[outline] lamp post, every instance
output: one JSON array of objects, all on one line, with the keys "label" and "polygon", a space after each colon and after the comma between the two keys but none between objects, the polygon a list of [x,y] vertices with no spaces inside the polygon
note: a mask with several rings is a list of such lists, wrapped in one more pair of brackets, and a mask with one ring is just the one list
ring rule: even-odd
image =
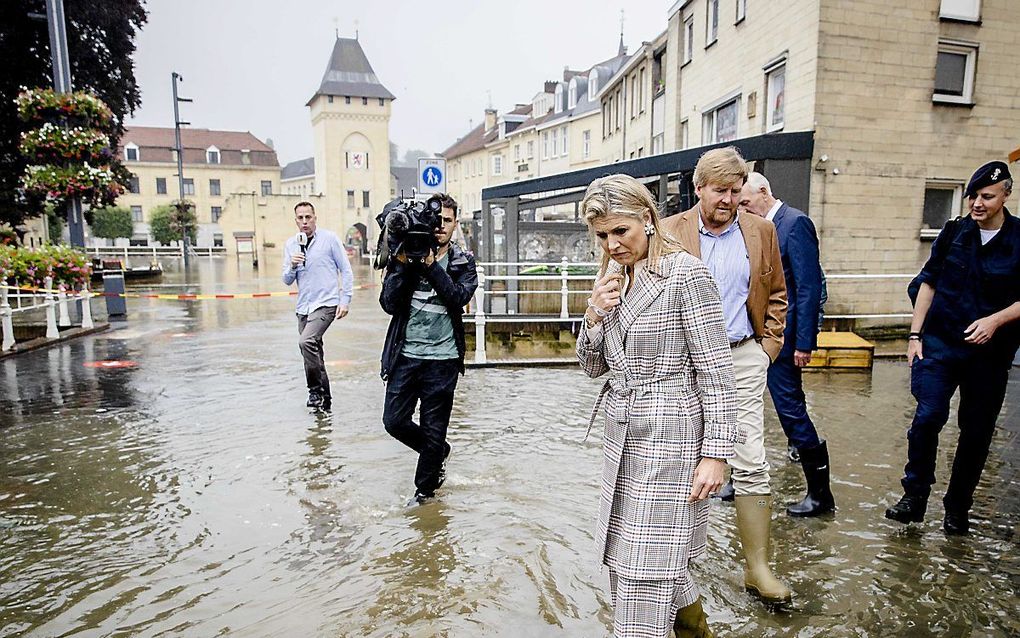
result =
[{"label": "lamp post", "polygon": [[253,230],[252,243],[253,241],[252,263],[253,269],[259,269],[257,233],[256,208],[256,192],[252,190],[251,195],[252,218],[253,222]]},{"label": "lamp post", "polygon": [[190,122],[180,122],[179,111],[179,102],[192,102],[192,99],[179,97],[177,88],[178,82],[183,80],[182,76],[176,72],[172,72],[172,90],[174,107],[176,156],[179,182],[179,216],[181,220],[184,263],[185,271],[190,267],[190,240],[188,232],[186,209],[184,202],[183,152],[180,129],[181,125],[189,125]]}]

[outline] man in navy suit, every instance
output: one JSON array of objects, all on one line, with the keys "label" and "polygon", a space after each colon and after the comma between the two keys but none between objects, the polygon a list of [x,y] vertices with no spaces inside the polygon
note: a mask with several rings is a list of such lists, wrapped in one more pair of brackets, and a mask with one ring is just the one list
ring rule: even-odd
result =
[{"label": "man in navy suit", "polygon": [[804,517],[817,516],[834,510],[835,506],[829,483],[829,461],[826,443],[820,439],[808,414],[802,384],[802,368],[808,364],[817,345],[818,320],[822,294],[822,273],[819,258],[819,244],[814,225],[807,215],[775,198],[772,194],[769,182],[761,173],[751,172],[743,188],[740,205],[744,210],[772,221],[776,227],[787,290],[788,305],[783,349],[768,370],[767,386],[787,437],[798,452],[807,483],[807,495],[799,503],[791,504],[787,509],[788,515]]}]

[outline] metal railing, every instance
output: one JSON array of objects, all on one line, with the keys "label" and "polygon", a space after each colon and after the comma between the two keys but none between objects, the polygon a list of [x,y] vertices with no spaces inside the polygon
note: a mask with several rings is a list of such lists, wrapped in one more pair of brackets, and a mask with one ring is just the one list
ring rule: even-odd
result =
[{"label": "metal railing", "polygon": [[[148,256],[153,258],[162,256],[175,257],[184,257],[184,246],[134,246],[106,247],[94,246],[87,249],[87,253],[96,257],[110,257],[119,256],[126,259],[132,256]],[[211,257],[226,254],[226,247],[201,247],[189,246],[191,255]]]},{"label": "metal railing", "polygon": [[[475,364],[483,364],[487,362],[485,346],[486,323],[519,323],[531,321],[564,321],[575,323],[582,321],[583,313],[571,315],[569,311],[569,295],[589,295],[591,290],[570,290],[568,283],[575,280],[595,281],[593,275],[571,275],[568,270],[572,267],[598,267],[595,262],[571,262],[565,257],[558,262],[477,262],[478,284],[474,298],[465,321],[475,325]],[[508,312],[501,313],[485,311],[485,299],[496,295],[560,295],[560,310],[558,316]],[[826,275],[826,281],[831,282],[858,280],[911,280],[915,274],[887,274],[841,273]],[[513,281],[559,281],[559,289],[531,290],[492,290],[493,282],[508,282]],[[912,315],[908,313],[860,313],[856,314],[826,314],[824,318],[835,320],[880,319],[909,319]],[[535,266],[558,268],[559,275],[485,274],[487,269],[505,272]]]},{"label": "metal railing", "polygon": [[[46,315],[46,339],[55,339],[59,337],[59,327],[72,327],[68,304],[75,299],[81,299],[82,317],[80,327],[86,329],[94,328],[94,322],[91,311],[90,301],[93,296],[89,289],[69,293],[63,284],[54,290],[52,277],[45,277],[44,288],[40,290],[32,290],[21,287],[16,283],[12,286],[0,283],[0,332],[2,336],[0,343],[0,352],[5,352],[14,348],[15,344],[12,315],[44,308]],[[16,308],[11,305],[12,300],[16,303]]]}]

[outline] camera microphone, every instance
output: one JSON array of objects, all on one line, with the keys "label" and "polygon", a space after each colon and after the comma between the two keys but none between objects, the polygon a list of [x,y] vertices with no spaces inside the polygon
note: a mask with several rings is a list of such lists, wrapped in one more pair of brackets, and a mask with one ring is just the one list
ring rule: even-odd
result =
[{"label": "camera microphone", "polygon": [[308,236],[303,232],[299,232],[297,236],[297,240],[301,250],[302,254],[305,254],[308,243]]}]

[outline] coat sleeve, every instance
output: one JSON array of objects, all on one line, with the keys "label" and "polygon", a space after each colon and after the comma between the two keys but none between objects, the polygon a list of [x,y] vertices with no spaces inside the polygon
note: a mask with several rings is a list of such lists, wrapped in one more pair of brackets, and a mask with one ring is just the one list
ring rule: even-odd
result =
[{"label": "coat sleeve", "polygon": [[698,261],[680,283],[680,319],[684,337],[696,375],[701,403],[704,425],[701,456],[721,459],[733,457],[733,444],[740,439],[736,421],[736,385],[731,353],[727,336],[720,294],[710,273],[703,263]]},{"label": "coat sleeve", "polygon": [[787,256],[793,276],[793,290],[787,290],[788,297],[794,300],[796,333],[793,337],[795,350],[810,352],[817,347],[817,325],[821,302],[822,280],[818,241],[813,222],[806,215],[797,217],[791,230],[787,245]]},{"label": "coat sleeve", "polygon": [[425,269],[425,276],[438,294],[449,307],[464,307],[470,302],[478,285],[477,270],[474,259],[468,255],[468,265],[458,274],[456,279],[451,278],[447,270],[440,266],[438,261],[434,262]]},{"label": "coat sleeve", "polygon": [[776,230],[772,224],[767,224],[767,235],[765,245],[769,247],[769,258],[772,269],[769,285],[769,298],[764,320],[762,346],[773,362],[782,350],[787,307],[787,294],[784,274]]},{"label": "coat sleeve", "polygon": [[391,260],[380,294],[380,305],[387,314],[396,315],[406,311],[410,304],[411,299],[418,280],[418,275],[409,267],[396,260]]},{"label": "coat sleeve", "polygon": [[576,344],[576,354],[580,365],[585,374],[592,378],[597,378],[610,370],[605,358],[604,353],[605,338],[604,340],[605,319],[593,329],[587,329],[582,321]]}]

